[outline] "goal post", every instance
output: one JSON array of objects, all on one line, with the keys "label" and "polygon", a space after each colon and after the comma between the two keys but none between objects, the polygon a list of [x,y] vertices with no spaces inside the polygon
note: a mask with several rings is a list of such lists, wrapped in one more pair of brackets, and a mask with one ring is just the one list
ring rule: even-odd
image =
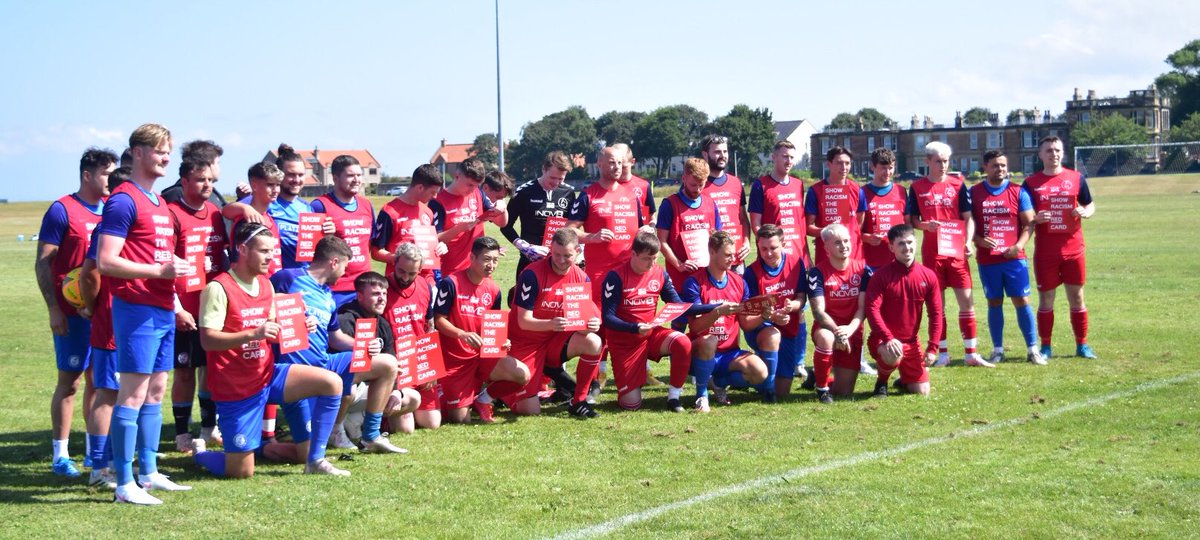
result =
[{"label": "goal post", "polygon": [[1074,149],[1074,168],[1088,177],[1120,176],[1142,174],[1167,174],[1200,173],[1200,141],[1187,142],[1153,143],[1126,145],[1113,145],[1079,146]]}]

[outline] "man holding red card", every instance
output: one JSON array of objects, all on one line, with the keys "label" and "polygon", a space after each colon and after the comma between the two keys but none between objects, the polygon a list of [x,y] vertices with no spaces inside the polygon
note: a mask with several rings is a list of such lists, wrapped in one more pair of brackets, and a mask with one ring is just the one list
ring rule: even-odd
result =
[{"label": "man holding red card", "polygon": [[767,222],[756,230],[757,260],[747,266],[744,276],[750,296],[776,295],[779,301],[760,310],[760,325],[746,329],[746,340],[768,367],[768,378],[758,387],[765,403],[775,403],[778,395],[789,395],[794,378],[806,379],[807,375],[803,367],[806,337],[803,309],[805,304],[804,281],[806,269],[801,252],[795,249],[789,252],[785,246],[789,245],[785,228]]},{"label": "man holding red card", "polygon": [[642,404],[641,387],[647,382],[647,360],[658,360],[665,356],[670,356],[670,378],[667,394],[667,409],[673,412],[684,412],[680,397],[690,369],[692,344],[684,333],[654,324],[657,305],[660,298],[669,305],[687,305],[688,309],[678,315],[694,315],[710,311],[717,306],[691,305],[684,302],[678,294],[668,273],[655,262],[661,245],[659,238],[643,231],[634,238],[633,255],[629,261],[608,273],[603,284],[603,319],[613,364],[613,371],[618,393],[618,404],[625,410],[637,410]]},{"label": "man holding red card", "polygon": [[[972,294],[972,279],[967,259],[973,255],[973,243],[968,240],[974,237],[975,231],[970,194],[961,175],[948,173],[952,149],[945,143],[934,141],[925,146],[925,159],[929,172],[927,176],[914,181],[910,187],[905,212],[909,226],[925,231],[922,243],[922,263],[936,274],[944,296],[945,289],[952,289],[959,307],[958,323],[963,338],[965,353],[964,364],[970,366],[993,367],[977,353],[976,322]],[[938,367],[947,365],[950,359],[946,336],[948,326],[942,321],[943,334],[939,339],[939,354],[934,366]]]},{"label": "man holding red card", "polygon": [[1039,292],[1037,324],[1041,342],[1041,354],[1047,359],[1052,355],[1051,342],[1054,320],[1054,301],[1057,287],[1062,284],[1067,294],[1072,328],[1076,341],[1076,356],[1092,359],[1097,357],[1087,342],[1088,326],[1088,313],[1084,303],[1083,288],[1086,277],[1085,249],[1081,221],[1094,215],[1095,207],[1086,179],[1078,172],[1062,167],[1063,143],[1057,136],[1048,136],[1039,141],[1039,157],[1043,164],[1043,170],[1027,178],[1021,187],[1030,194],[1034,208],[1036,227],[1034,262],[1034,270]]},{"label": "man holding red card", "polygon": [[[369,353],[373,356],[369,372],[355,373],[350,370],[353,357],[354,338],[341,331],[335,313],[337,308],[331,286],[344,276],[352,255],[351,247],[340,236],[325,236],[317,244],[313,260],[308,267],[283,270],[272,276],[271,281],[278,294],[299,293],[303,298],[307,318],[316,320],[308,333],[309,348],[280,354],[280,362],[323,367],[339,375],[343,382],[343,396],[349,397],[354,382],[369,381],[368,399],[361,442],[363,452],[382,453],[401,453],[405,450],[393,446],[380,432],[383,411],[395,383],[397,368],[396,357],[380,353],[382,346],[374,339]],[[288,419],[294,434],[305,429],[303,424],[297,425]],[[338,417],[339,424],[346,411],[347,400],[343,398],[343,406]]]},{"label": "man holding red card", "polygon": [[709,177],[709,165],[701,158],[688,158],[684,163],[684,170],[679,191],[663,199],[660,205],[657,221],[657,233],[665,263],[666,270],[673,283],[681,284],[692,274],[708,265],[707,241],[711,232],[722,229],[721,217],[715,202],[702,194]]},{"label": "man holding red card", "polygon": [[717,305],[711,311],[693,316],[689,324],[688,336],[692,341],[693,354],[691,372],[694,377],[697,391],[695,409],[700,412],[709,412],[708,385],[711,379],[716,387],[716,402],[727,405],[726,388],[731,385],[740,386],[757,385],[765,381],[768,374],[767,366],[757,354],[739,348],[739,324],[746,328],[754,328],[761,325],[761,313],[749,314],[742,320],[743,303],[750,299],[749,292],[742,277],[732,270],[738,255],[735,239],[726,231],[716,231],[709,239],[710,264],[687,278],[682,296],[686,303]]},{"label": "man holding red card", "polygon": [[1029,271],[1024,248],[1032,233],[1034,213],[1030,194],[1010,181],[1006,157],[1001,150],[991,150],[982,155],[987,180],[972,187],[970,191],[974,219],[977,225],[973,241],[979,249],[977,260],[980,277],[988,304],[988,325],[993,348],[988,362],[994,364],[1004,360],[1003,333],[1004,324],[1003,301],[1005,296],[1011,297],[1016,312],[1018,324],[1027,346],[1027,360],[1036,365],[1045,365],[1035,341],[1034,315],[1029,301],[1030,291]]},{"label": "man holding red card", "polygon": [[499,287],[491,278],[500,260],[500,246],[496,240],[482,235],[472,241],[468,266],[454,273],[444,276],[439,284],[433,306],[435,328],[440,334],[446,373],[439,382],[442,388],[442,409],[447,421],[454,423],[470,423],[470,409],[473,405],[484,423],[492,422],[491,398],[485,393],[480,394],[480,388],[487,380],[526,380],[518,375],[516,366],[500,365],[494,360],[483,360],[480,355],[483,311],[498,309],[502,306]]},{"label": "man holding red card", "polygon": [[[590,295],[592,287],[588,277],[574,262],[578,253],[579,241],[575,228],[567,227],[556,232],[552,239],[549,257],[530,264],[522,273],[517,282],[513,308],[509,318],[509,339],[511,346],[508,356],[497,365],[497,370],[517,368],[529,376],[525,379],[493,384],[488,389],[489,394],[505,400],[517,414],[535,415],[540,413],[541,407],[537,394],[541,387],[544,374],[550,374],[561,392],[573,390],[569,412],[575,417],[588,418],[598,416],[587,401],[588,390],[598,371],[601,340],[597,334],[601,321]],[[580,357],[576,370],[576,380],[573,387],[561,367],[572,357]]]},{"label": "man holding red card", "polygon": [[[387,299],[383,316],[387,320],[398,347],[401,340],[423,335],[433,330],[433,300],[436,294],[436,284],[433,279],[425,276],[423,272],[423,259],[426,254],[415,243],[405,242],[396,246],[393,270],[387,277]],[[436,429],[442,422],[440,396],[441,388],[435,381],[415,388],[420,396],[420,407],[411,415],[403,415],[399,418],[402,430],[406,430],[410,422],[415,422],[416,426],[428,429]]]},{"label": "man holding red card", "polygon": [[434,212],[428,205],[442,189],[444,180],[440,171],[432,164],[423,164],[414,170],[409,188],[405,192],[383,206],[377,216],[371,240],[371,252],[374,260],[386,263],[385,275],[393,275],[396,249],[401,243],[412,242],[423,248],[424,259],[421,265],[421,275],[439,280],[440,276],[440,255],[445,254],[447,249],[444,243],[437,241],[437,232],[434,226]]},{"label": "man holding red card", "polygon": [[199,377],[199,392],[202,428],[210,434],[215,426],[216,410],[207,387],[206,352],[201,348],[197,322],[199,318],[201,289],[227,267],[226,254],[227,240],[224,223],[220,210],[209,200],[215,179],[210,164],[186,160],[181,163],[180,172],[182,195],[178,201],[168,203],[176,235],[176,255],[189,261],[193,270],[191,275],[176,277],[175,292],[182,310],[176,310],[176,333],[174,349],[174,374],[171,393],[176,432],[176,447],[181,453],[190,454],[204,450],[204,443],[196,444],[190,432],[193,397],[197,389],[197,373]]},{"label": "man holding red card", "polygon": [[[278,342],[280,332],[273,303],[273,287],[265,276],[277,242],[270,230],[261,224],[244,222],[234,229],[234,246],[239,256],[231,269],[213,279],[201,293],[200,338],[209,358],[211,390],[219,413],[218,423],[227,435],[223,452],[203,451],[196,453],[194,461],[217,476],[248,478],[254,474],[255,452],[261,448],[266,457],[306,463],[305,473],[349,476],[349,472],[337,468],[325,459],[325,441],[335,423],[342,383],[335,374],[319,367],[278,363],[269,342]],[[270,443],[261,439],[262,408],[269,403],[284,404],[290,415],[295,443]],[[313,441],[307,427],[310,419]]]},{"label": "man holding red card", "polygon": [[849,149],[834,145],[826,154],[826,158],[829,175],[826,179],[811,186],[805,198],[804,203],[807,235],[814,237],[813,263],[828,256],[819,233],[826,226],[833,223],[840,223],[849,230],[854,248],[851,257],[862,259],[860,232],[867,208],[865,198],[860,187],[850,178],[853,156]]}]

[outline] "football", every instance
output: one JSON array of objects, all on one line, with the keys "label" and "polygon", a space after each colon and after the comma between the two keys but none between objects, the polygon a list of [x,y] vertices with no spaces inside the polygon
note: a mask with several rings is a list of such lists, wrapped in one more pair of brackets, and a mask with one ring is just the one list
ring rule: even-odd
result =
[{"label": "football", "polygon": [[66,302],[74,308],[79,309],[84,306],[82,295],[80,290],[79,279],[80,268],[75,268],[68,272],[64,277],[61,289],[62,296]]}]

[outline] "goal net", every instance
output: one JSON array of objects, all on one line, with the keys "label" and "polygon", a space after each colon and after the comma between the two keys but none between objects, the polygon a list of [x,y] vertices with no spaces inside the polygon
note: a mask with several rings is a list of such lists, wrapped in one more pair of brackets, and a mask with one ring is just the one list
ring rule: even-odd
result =
[{"label": "goal net", "polygon": [[1200,141],[1193,142],[1155,143],[1132,145],[1085,146],[1076,147],[1074,151],[1074,163],[1075,169],[1089,177],[1120,176],[1142,174],[1175,174],[1200,172]]}]

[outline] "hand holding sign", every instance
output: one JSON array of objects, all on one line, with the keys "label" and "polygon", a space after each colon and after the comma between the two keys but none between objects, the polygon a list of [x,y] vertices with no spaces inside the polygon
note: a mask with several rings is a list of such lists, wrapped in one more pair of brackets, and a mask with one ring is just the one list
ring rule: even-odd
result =
[{"label": "hand holding sign", "polygon": [[439,335],[435,330],[420,336],[413,336],[397,341],[397,355],[398,363],[397,384],[398,388],[421,386],[432,382],[445,374],[445,368],[440,347]]},{"label": "hand holding sign", "polygon": [[370,371],[372,359],[372,345],[376,343],[377,318],[372,318],[356,319],[355,326],[353,354],[350,367],[350,372],[355,373]]},{"label": "hand holding sign", "polygon": [[313,260],[316,245],[324,235],[324,225],[327,220],[327,215],[319,213],[301,213],[298,217],[298,225],[296,255],[296,261],[309,262]]},{"label": "hand holding sign", "polygon": [[481,331],[482,343],[480,354],[480,358],[502,358],[507,354],[504,346],[508,339],[508,331],[507,321],[509,312],[502,310],[484,310]]},{"label": "hand holding sign", "polygon": [[937,229],[937,255],[942,257],[961,258],[965,257],[965,242],[966,238],[965,229],[965,222],[961,220],[946,220],[939,222]]},{"label": "hand holding sign", "polygon": [[667,303],[662,308],[651,322],[651,326],[660,326],[667,322],[675,319],[684,314],[687,310],[691,308],[693,304],[685,303]]},{"label": "hand holding sign", "polygon": [[284,354],[309,349],[309,338],[305,313],[305,306],[301,294],[278,294],[274,296],[276,319],[280,327],[279,336],[280,353]]}]

